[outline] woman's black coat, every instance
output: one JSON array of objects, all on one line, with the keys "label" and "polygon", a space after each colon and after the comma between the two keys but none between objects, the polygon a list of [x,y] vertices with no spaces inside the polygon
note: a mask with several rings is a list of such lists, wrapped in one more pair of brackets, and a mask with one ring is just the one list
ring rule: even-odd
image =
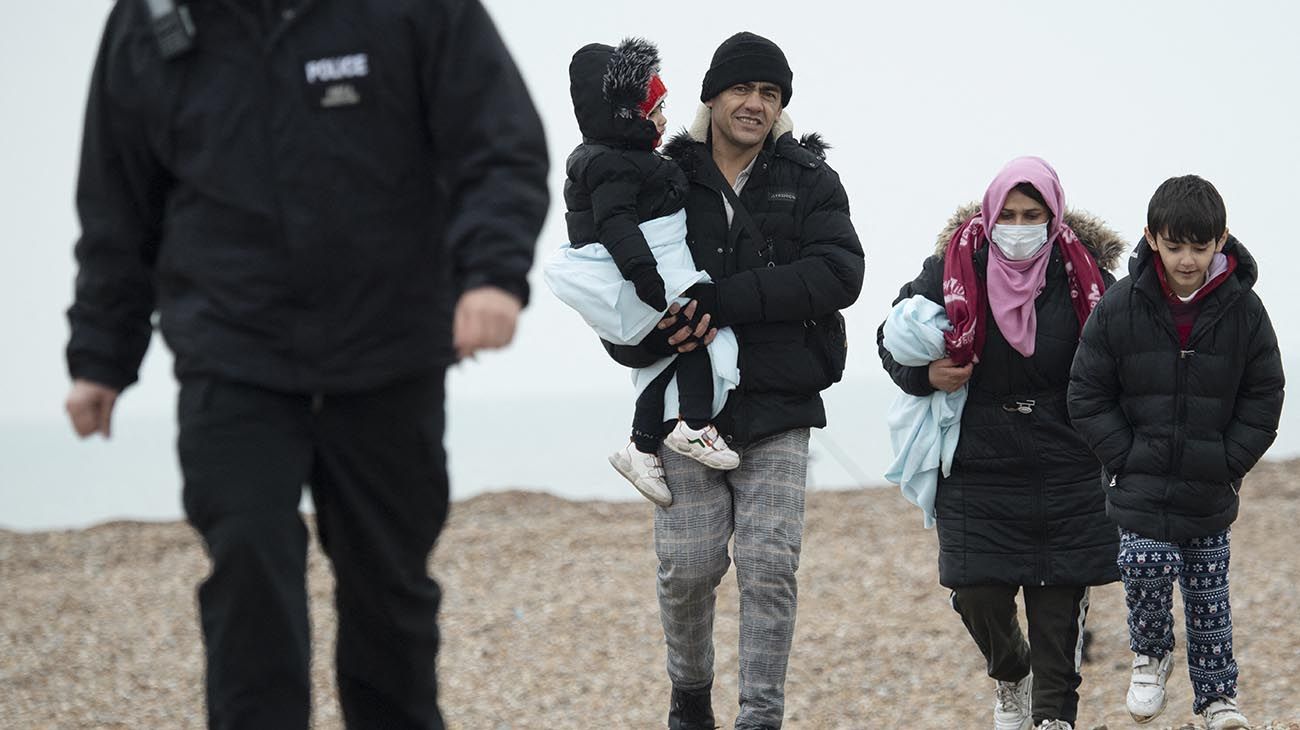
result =
[{"label": "woman's black coat", "polygon": [[[950,475],[939,480],[935,504],[939,545],[939,578],[946,587],[996,584],[1025,585],[1099,585],[1116,580],[1117,531],[1105,515],[1098,460],[1071,426],[1066,409],[1066,389],[1080,331],[1060,251],[1052,252],[1043,289],[1036,300],[1037,328],[1035,355],[1026,359],[1009,345],[988,311],[985,347],[969,381],[969,396],[962,415],[960,437]],[[1114,279],[1106,270],[1114,265],[1125,247],[1121,239],[1095,219],[1068,211],[1065,219],[1101,265],[1108,286]],[[920,276],[902,288],[896,302],[920,294],[942,305],[943,258],[951,231],[973,211],[968,207],[958,212],[941,238],[939,251],[925,261]],[[877,337],[883,365],[897,384],[906,392],[924,396],[934,392],[925,367],[899,366],[883,346],[883,325]],[[975,253],[975,268],[982,279],[987,269],[987,245]]]}]

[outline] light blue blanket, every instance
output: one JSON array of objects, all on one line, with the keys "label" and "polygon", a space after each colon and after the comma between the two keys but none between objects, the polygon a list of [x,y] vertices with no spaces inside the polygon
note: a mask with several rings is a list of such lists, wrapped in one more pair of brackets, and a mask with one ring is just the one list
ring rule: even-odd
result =
[{"label": "light blue blanket", "polygon": [[[964,385],[952,394],[938,390],[928,396],[920,397],[901,392],[892,406],[888,419],[892,447],[895,457],[884,477],[892,483],[898,484],[904,497],[923,510],[925,528],[935,524],[934,504],[940,469],[945,477],[950,474],[953,457],[959,439],[961,415],[967,398],[968,386]],[[952,328],[943,307],[922,296],[918,295],[897,303],[884,324],[884,346],[898,363],[907,366],[924,366],[946,356],[944,332]]]},{"label": "light blue blanket", "polygon": [[[603,339],[618,345],[632,345],[640,342],[664,316],[639,299],[631,282],[624,279],[606,248],[601,243],[587,243],[576,248],[568,243],[548,256],[543,265],[544,279],[556,297],[578,312]],[[657,269],[664,281],[667,301],[685,305],[689,301],[680,295],[696,282],[711,281],[707,273],[697,270],[686,242],[686,215],[683,209],[671,215],[646,221],[639,226],[657,262]],[[708,348],[714,375],[714,415],[721,411],[729,393],[739,382],[738,343],[731,328],[722,328]],[[674,360],[675,354],[631,373],[637,395]],[[665,421],[677,420],[679,412],[677,381],[674,375],[665,394]]]}]

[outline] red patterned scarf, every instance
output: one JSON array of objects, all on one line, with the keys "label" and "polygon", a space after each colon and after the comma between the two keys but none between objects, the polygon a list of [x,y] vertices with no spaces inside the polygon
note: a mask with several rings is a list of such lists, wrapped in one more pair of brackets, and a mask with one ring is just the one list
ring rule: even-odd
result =
[{"label": "red patterned scarf", "polygon": [[[988,315],[985,287],[974,267],[973,252],[989,242],[981,214],[977,214],[968,220],[953,234],[945,253],[943,289],[944,303],[952,328],[945,336],[949,356],[960,366],[978,361],[984,345]],[[1061,221],[1059,234],[1053,244],[1059,248],[1064,258],[1072,303],[1080,324],[1080,329],[1102,296],[1105,286],[1097,263],[1070,227]]]}]

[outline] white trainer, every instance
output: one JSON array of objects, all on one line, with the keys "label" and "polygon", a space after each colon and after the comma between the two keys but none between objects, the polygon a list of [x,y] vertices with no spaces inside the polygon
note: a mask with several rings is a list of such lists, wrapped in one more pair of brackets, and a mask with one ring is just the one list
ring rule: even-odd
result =
[{"label": "white trainer", "polygon": [[1221,697],[1210,703],[1203,711],[1206,730],[1223,730],[1249,728],[1248,722],[1244,715],[1238,710],[1235,698]]},{"label": "white trainer", "polygon": [[665,445],[674,451],[690,458],[710,468],[721,470],[731,470],[739,467],[739,456],[735,451],[730,449],[714,425],[710,424],[702,429],[691,429],[684,420],[680,420],[664,441]]},{"label": "white trainer", "polygon": [[609,463],[639,491],[646,498],[657,505],[664,507],[671,505],[673,498],[665,480],[663,466],[657,454],[646,454],[636,449],[634,443],[630,442],[626,447],[609,456]]},{"label": "white trainer", "polygon": [[1161,714],[1165,708],[1167,700],[1165,686],[1171,670],[1173,652],[1160,659],[1140,654],[1135,655],[1132,664],[1132,673],[1126,699],[1126,707],[1132,719],[1139,724],[1145,724],[1153,720]]},{"label": "white trainer", "polygon": [[1032,671],[1017,682],[1008,682],[998,681],[996,686],[994,712],[994,730],[1030,730],[1033,724],[1032,711]]},{"label": "white trainer", "polygon": [[1054,720],[1046,720],[1035,728],[1037,730],[1074,730],[1072,724],[1067,721],[1056,719]]}]

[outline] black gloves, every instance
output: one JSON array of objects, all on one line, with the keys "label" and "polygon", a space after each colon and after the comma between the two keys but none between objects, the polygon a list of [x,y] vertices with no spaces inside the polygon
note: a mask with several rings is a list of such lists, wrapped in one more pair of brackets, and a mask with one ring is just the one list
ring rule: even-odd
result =
[{"label": "black gloves", "polygon": [[[666,356],[676,353],[678,347],[688,342],[698,341],[693,332],[704,315],[711,315],[710,328],[716,328],[724,325],[718,324],[718,298],[716,286],[711,283],[697,283],[686,290],[682,296],[697,301],[694,316],[688,319],[683,310],[677,314],[677,320],[674,325],[665,329],[652,329],[642,340],[640,344],[655,355]],[[656,288],[654,292],[663,302],[664,292],[662,279],[654,269],[635,271],[629,278],[637,289],[638,296],[653,308],[657,303],[648,300],[642,288],[642,281],[647,281]],[[684,327],[690,327],[692,335],[676,345],[669,344],[668,339],[680,331]],[[668,309],[666,304],[660,311]]]},{"label": "black gloves", "polygon": [[628,276],[628,280],[634,285],[638,298],[656,311],[663,312],[667,309],[668,305],[665,298],[665,288],[664,281],[652,264],[646,267],[639,267]]},{"label": "black gloves", "polygon": [[640,345],[653,354],[659,357],[666,357],[677,353],[677,346],[669,344],[668,340],[682,328],[682,320],[680,316],[676,325],[665,329],[654,328],[641,340]]},{"label": "black gloves", "polygon": [[694,315],[689,322],[693,325],[697,324],[704,315],[710,315],[710,328],[717,328],[724,327],[727,323],[722,319],[716,284],[709,282],[699,282],[688,288],[683,294],[685,298],[696,300],[696,306]]}]

